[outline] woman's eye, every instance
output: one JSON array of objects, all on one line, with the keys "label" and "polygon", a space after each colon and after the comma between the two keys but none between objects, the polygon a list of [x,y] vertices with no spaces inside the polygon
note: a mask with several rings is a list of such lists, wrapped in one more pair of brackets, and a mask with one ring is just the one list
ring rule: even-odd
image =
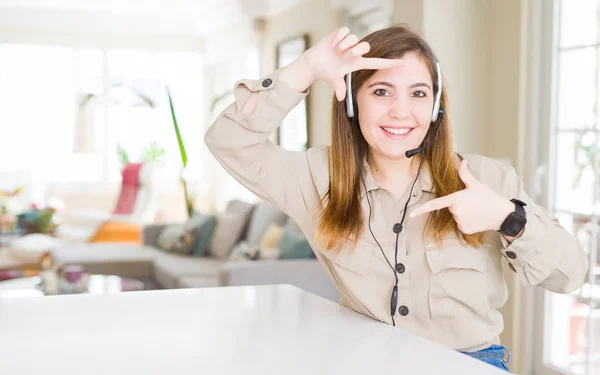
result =
[{"label": "woman's eye", "polygon": [[374,94],[377,96],[389,96],[389,93],[384,89],[378,89],[374,91]]},{"label": "woman's eye", "polygon": [[421,97],[419,98],[426,97],[426,94],[422,91],[416,91],[412,94],[414,95],[412,96]]}]

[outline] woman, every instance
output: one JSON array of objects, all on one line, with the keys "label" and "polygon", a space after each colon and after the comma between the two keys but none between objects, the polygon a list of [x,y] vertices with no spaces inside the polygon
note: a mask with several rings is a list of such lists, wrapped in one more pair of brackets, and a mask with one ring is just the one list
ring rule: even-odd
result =
[{"label": "woman", "polygon": [[[480,155],[460,155],[453,152],[446,93],[442,88],[441,70],[430,48],[424,40],[404,26],[395,26],[369,34],[361,41],[346,28],[338,29],[308,50],[298,59],[261,80],[242,80],[235,84],[235,102],[224,111],[206,133],[205,141],[212,153],[229,173],[253,192],[276,205],[298,223],[341,295],[341,304],[367,316],[402,328],[507,370],[506,348],[498,341],[504,323],[499,309],[507,300],[507,289],[501,269],[501,259],[505,258],[525,286],[537,285],[558,293],[567,293],[581,287],[588,265],[584,252],[576,240],[527,196],[513,168]],[[332,145],[311,148],[306,152],[289,152],[271,143],[268,138],[286,116],[308,93],[308,88],[318,80],[330,83],[335,91],[331,127]]]}]

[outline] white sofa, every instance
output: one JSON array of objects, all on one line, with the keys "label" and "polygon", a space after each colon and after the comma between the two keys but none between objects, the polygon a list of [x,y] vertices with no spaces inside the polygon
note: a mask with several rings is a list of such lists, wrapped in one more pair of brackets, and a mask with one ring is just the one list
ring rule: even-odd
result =
[{"label": "white sofa", "polygon": [[[138,278],[146,282],[151,287],[170,289],[177,288],[195,288],[225,286],[273,284],[291,284],[335,302],[339,301],[339,295],[326,272],[316,259],[300,259],[241,261],[231,261],[209,257],[195,257],[178,255],[159,250],[156,245],[160,232],[167,224],[153,224],[143,228],[143,246],[132,244],[98,243],[76,244],[53,250],[53,256],[59,264],[81,264],[91,273],[115,274],[121,276]],[[265,230],[271,220],[281,221],[289,219],[282,213],[273,215],[272,208],[264,206],[271,204],[263,202],[252,206],[252,212],[256,214],[248,214],[247,227],[237,241],[250,241]]]}]

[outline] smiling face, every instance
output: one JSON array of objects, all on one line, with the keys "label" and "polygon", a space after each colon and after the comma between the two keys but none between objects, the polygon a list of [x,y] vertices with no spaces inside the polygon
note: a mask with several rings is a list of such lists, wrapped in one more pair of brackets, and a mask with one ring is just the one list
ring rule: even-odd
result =
[{"label": "smiling face", "polygon": [[411,52],[404,55],[405,64],[401,67],[376,71],[361,87],[356,94],[359,122],[362,134],[369,145],[369,153],[395,159],[405,158],[405,151],[419,147],[425,136],[430,123],[435,94],[433,90],[432,78],[425,59],[419,55]]}]

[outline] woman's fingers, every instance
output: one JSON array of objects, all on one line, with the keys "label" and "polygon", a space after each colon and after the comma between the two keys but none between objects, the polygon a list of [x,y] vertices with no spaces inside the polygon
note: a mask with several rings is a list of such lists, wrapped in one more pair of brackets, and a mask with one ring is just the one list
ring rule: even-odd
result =
[{"label": "woman's fingers", "polygon": [[340,102],[344,100],[346,93],[346,86],[345,82],[343,78],[337,78],[333,80],[332,85],[334,89],[336,96],[337,100]]},{"label": "woman's fingers", "polygon": [[369,69],[370,70],[386,69],[391,68],[400,67],[404,65],[404,60],[400,58],[396,59],[380,58],[362,58],[357,61],[353,70]]},{"label": "woman's fingers", "polygon": [[352,57],[361,56],[369,52],[370,48],[370,46],[368,42],[360,42],[346,52],[346,56],[348,57]]},{"label": "woman's fingers", "polygon": [[332,45],[334,47],[351,32],[350,31],[347,27],[342,27],[334,32],[335,36],[334,37]]},{"label": "woman's fingers", "polygon": [[344,52],[348,49],[354,46],[358,43],[359,40],[357,36],[353,34],[351,34],[347,36],[338,44],[338,50],[342,52]]}]

